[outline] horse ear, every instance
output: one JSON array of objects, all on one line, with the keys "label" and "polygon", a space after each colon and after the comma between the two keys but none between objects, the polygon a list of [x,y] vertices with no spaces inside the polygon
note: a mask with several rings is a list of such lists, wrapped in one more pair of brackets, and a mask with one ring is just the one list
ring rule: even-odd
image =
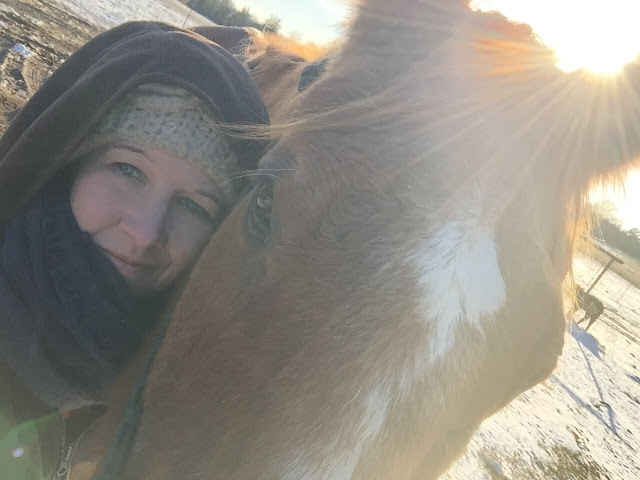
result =
[{"label": "horse ear", "polygon": [[350,58],[375,59],[370,65],[369,72],[378,76],[378,83],[384,82],[387,78],[396,76],[408,70],[418,57],[427,55],[430,49],[437,48],[450,34],[453,26],[464,13],[468,12],[468,0],[398,0],[393,2],[386,0],[362,0],[356,2],[355,15],[349,29],[348,40],[343,49],[343,56]]},{"label": "horse ear", "polygon": [[381,13],[385,13],[390,16],[396,17],[404,15],[404,12],[409,12],[416,8],[424,9],[429,8],[453,11],[455,9],[464,8],[468,8],[471,0],[398,0],[391,2],[387,0],[357,0],[353,3],[360,7],[364,6],[374,8]]}]

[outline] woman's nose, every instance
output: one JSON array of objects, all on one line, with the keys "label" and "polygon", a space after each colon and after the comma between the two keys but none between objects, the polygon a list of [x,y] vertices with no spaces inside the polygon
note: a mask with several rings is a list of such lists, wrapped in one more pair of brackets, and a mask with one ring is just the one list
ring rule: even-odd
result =
[{"label": "woman's nose", "polygon": [[149,202],[146,204],[140,204],[132,205],[121,219],[119,227],[131,237],[138,248],[147,248],[155,245],[159,245],[163,244],[166,238],[166,228],[165,228],[167,213],[167,209],[163,202]]}]

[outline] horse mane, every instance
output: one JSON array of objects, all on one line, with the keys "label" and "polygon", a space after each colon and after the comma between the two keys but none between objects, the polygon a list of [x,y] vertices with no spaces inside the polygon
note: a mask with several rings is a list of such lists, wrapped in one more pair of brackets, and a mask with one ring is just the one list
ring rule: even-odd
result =
[{"label": "horse mane", "polygon": [[326,44],[320,45],[313,42],[303,42],[293,37],[276,34],[262,32],[254,28],[247,27],[246,29],[249,34],[250,42],[246,46],[245,54],[250,58],[254,58],[265,53],[268,50],[275,50],[284,56],[293,56],[309,62],[315,61],[322,58],[327,55],[329,51],[333,49],[335,45],[340,44],[340,39]]},{"label": "horse mane", "polygon": [[299,84],[304,68],[312,62],[330,56],[339,46],[340,42],[336,41],[331,44],[322,46],[309,42],[304,43],[291,38],[276,34],[266,34],[253,29],[247,29],[250,39],[245,48],[246,67],[260,91],[270,116],[273,127],[271,131],[273,137],[278,137],[283,130],[286,123],[285,118],[299,98]]}]

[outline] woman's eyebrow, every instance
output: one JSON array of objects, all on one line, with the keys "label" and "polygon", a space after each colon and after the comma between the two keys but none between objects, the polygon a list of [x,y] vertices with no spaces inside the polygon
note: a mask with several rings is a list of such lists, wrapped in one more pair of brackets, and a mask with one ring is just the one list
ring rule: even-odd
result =
[{"label": "woman's eyebrow", "polygon": [[152,159],[151,158],[148,153],[141,149],[130,145],[124,144],[118,144],[116,143],[111,146],[114,148],[122,149],[130,151],[141,154],[150,159]]}]

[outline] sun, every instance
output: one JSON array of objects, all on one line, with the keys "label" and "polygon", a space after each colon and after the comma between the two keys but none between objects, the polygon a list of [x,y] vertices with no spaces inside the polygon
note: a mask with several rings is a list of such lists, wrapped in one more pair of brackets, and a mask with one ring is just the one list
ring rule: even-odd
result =
[{"label": "sun", "polygon": [[497,10],[512,20],[529,24],[544,43],[554,50],[559,68],[568,71],[585,68],[597,74],[612,74],[618,71],[627,63],[635,59],[640,51],[640,28],[637,23],[640,16],[640,1],[630,0],[472,0],[472,7],[484,11]]}]

